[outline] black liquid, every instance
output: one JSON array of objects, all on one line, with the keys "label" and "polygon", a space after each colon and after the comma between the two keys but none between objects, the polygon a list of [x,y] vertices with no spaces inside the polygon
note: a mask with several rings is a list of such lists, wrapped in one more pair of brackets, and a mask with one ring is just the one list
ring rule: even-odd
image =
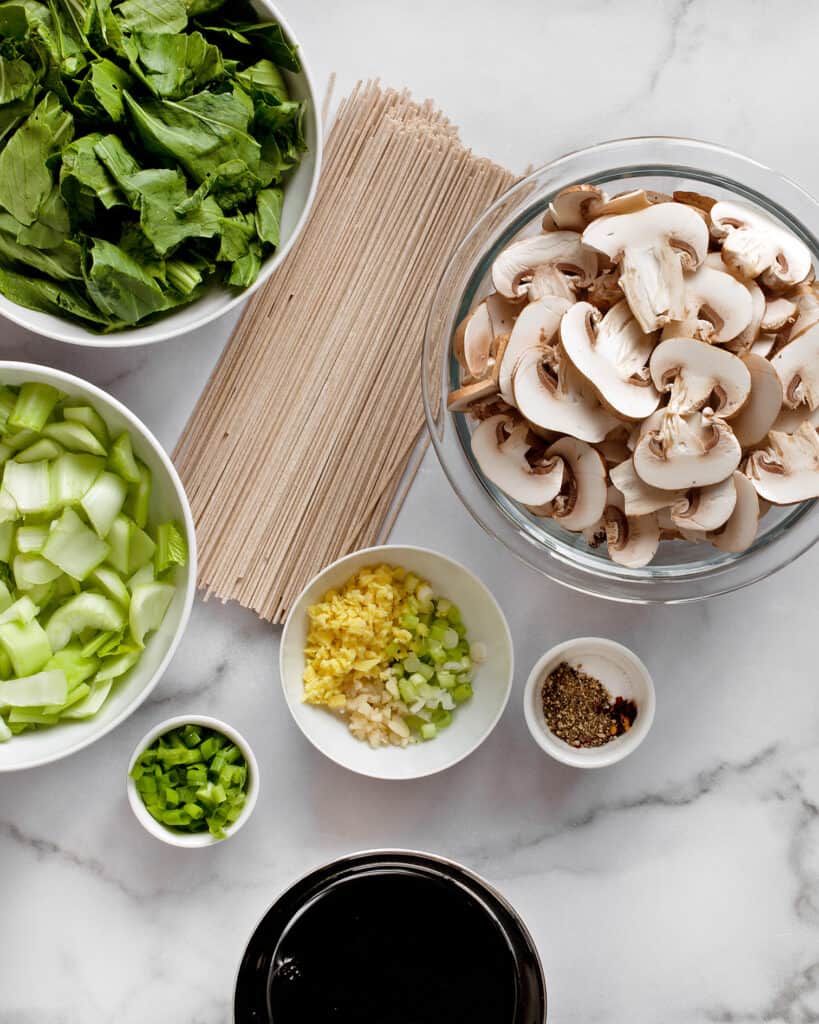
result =
[{"label": "black liquid", "polygon": [[291,923],[277,946],[270,981],[269,1000],[273,1024],[484,1024],[511,1024],[517,1004],[513,955],[501,931],[474,897],[451,883],[399,872],[387,872],[343,881],[318,898]]}]

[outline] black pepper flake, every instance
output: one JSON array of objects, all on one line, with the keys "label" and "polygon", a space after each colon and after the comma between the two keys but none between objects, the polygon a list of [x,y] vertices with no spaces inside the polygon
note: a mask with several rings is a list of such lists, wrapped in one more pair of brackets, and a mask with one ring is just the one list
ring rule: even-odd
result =
[{"label": "black pepper flake", "polygon": [[633,701],[620,697],[614,698],[600,681],[562,661],[543,682],[542,703],[547,725],[554,734],[573,747],[595,747],[604,745],[629,730],[637,717],[637,707]]}]

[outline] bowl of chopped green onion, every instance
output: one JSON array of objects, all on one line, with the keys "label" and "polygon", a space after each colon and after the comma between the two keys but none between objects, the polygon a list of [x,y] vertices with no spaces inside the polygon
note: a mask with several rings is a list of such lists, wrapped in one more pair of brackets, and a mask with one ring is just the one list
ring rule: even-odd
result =
[{"label": "bowl of chopped green onion", "polygon": [[154,727],[137,745],[129,765],[127,792],[130,805],[136,817],[150,834],[171,845],[189,848],[211,846],[235,834],[250,817],[258,797],[259,783],[257,762],[246,740],[231,726],[211,716],[190,715],[171,718]]},{"label": "bowl of chopped green onion", "polygon": [[483,582],[463,565],[435,551],[413,546],[388,545],[357,551],[324,568],[308,585],[290,610],[280,643],[280,675],[287,705],[302,733],[327,757],[351,771],[377,778],[403,780],[422,777],[447,769],[472,753],[489,737],[507,705],[513,678],[513,647],[503,610]]},{"label": "bowl of chopped green onion", "polygon": [[134,711],[158,683],[183,635],[195,595],[196,557],[194,525],[184,489],[166,452],[138,418],[110,395],[77,377],[35,364],[0,362],[0,773],[55,761],[99,739]]}]

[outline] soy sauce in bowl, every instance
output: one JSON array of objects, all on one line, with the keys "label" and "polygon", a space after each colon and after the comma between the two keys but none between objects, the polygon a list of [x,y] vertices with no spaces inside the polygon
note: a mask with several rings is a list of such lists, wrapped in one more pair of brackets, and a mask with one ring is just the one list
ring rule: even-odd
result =
[{"label": "soy sauce in bowl", "polygon": [[348,857],[314,871],[285,892],[262,919],[247,948],[237,978],[234,1009],[236,1024],[545,1024],[546,996],[542,968],[531,937],[515,911],[482,879],[453,862],[425,854],[400,851],[377,851]]},{"label": "soy sauce in bowl", "polygon": [[415,876],[405,872],[392,872],[348,879],[317,898],[288,928],[277,947],[270,985],[270,1005],[273,1024],[340,1022],[347,1024],[427,1024],[484,1021],[512,1024],[516,1001],[514,956],[502,933],[473,896],[441,880]]}]

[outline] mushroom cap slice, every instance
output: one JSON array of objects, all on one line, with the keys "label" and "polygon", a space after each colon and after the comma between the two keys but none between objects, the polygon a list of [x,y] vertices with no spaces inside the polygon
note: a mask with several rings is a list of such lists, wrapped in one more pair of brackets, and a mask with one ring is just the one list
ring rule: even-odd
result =
[{"label": "mushroom cap slice", "polygon": [[659,428],[645,433],[636,445],[633,456],[634,468],[639,477],[652,486],[666,490],[685,489],[704,486],[721,481],[736,469],[741,459],[741,447],[729,427],[723,420],[697,413],[685,417],[670,412],[665,415]]},{"label": "mushroom cap slice", "polygon": [[549,208],[554,224],[560,229],[582,232],[588,222],[592,219],[594,207],[605,203],[607,197],[605,193],[595,185],[582,183],[567,187],[560,191],[551,202]]},{"label": "mushroom cap slice", "polygon": [[[741,354],[750,350],[751,346],[756,342],[760,332],[760,327],[766,308],[766,296],[756,281],[743,278],[735,270],[724,263],[720,252],[709,252],[704,262],[703,266],[720,272],[729,274],[746,289],[751,299],[751,317],[746,327],[737,335],[729,341],[723,343],[728,350],[736,354]],[[704,340],[714,340],[712,337]]]},{"label": "mushroom cap slice", "polygon": [[753,302],[748,289],[730,274],[704,264],[685,278],[686,300],[686,318],[703,320],[712,325],[709,340],[718,343],[731,341],[744,331],[753,319]]},{"label": "mushroom cap slice", "polygon": [[484,301],[489,315],[494,336],[509,335],[521,310],[520,304],[496,292],[491,292]]},{"label": "mushroom cap slice", "polygon": [[770,360],[781,381],[784,395],[783,401],[786,408],[795,409],[804,403],[811,411],[819,407],[819,322],[786,345]]},{"label": "mushroom cap slice", "polygon": [[771,428],[773,430],[786,433],[794,433],[799,429],[803,422],[807,422],[819,430],[819,408],[810,411],[806,406],[801,406],[794,410],[783,407],[779,412]]},{"label": "mushroom cap slice", "polygon": [[650,190],[634,189],[616,195],[606,199],[603,203],[593,205],[591,209],[593,217],[628,214],[641,211],[659,203],[666,203],[671,201],[671,197],[665,194]]},{"label": "mushroom cap slice", "polygon": [[652,514],[627,516],[620,493],[610,489],[603,515],[603,519],[609,556],[615,563],[631,568],[640,568],[650,563],[658,550],[660,539],[660,526],[656,515]]},{"label": "mushroom cap slice", "polygon": [[751,389],[751,376],[748,368],[739,357],[718,347],[693,339],[677,337],[661,342],[653,351],[650,362],[651,376],[656,388],[670,392],[668,410],[683,415],[709,406],[720,417],[729,417],[738,411],[747,400]]},{"label": "mushroom cap slice", "polygon": [[763,212],[749,204],[733,201],[718,201],[710,211],[714,234],[722,241],[723,261],[746,278],[762,277],[763,281],[769,288],[780,291],[802,282],[811,273],[812,263],[810,251],[802,241]]},{"label": "mushroom cap slice", "polygon": [[732,478],[736,496],[736,501],[732,514],[725,524],[715,532],[710,533],[708,538],[715,547],[725,551],[738,553],[747,550],[756,538],[760,516],[760,504],[758,496],[752,484],[742,472],[735,471]]},{"label": "mushroom cap slice", "polygon": [[726,348],[736,354],[741,354],[751,350],[760,337],[761,324],[766,308],[766,302],[765,295],[755,281],[742,281],[743,285],[748,292],[751,299],[752,316],[747,327],[734,338],[726,344]]},{"label": "mushroom cap slice", "polygon": [[654,336],[645,334],[632,314],[627,302],[623,300],[608,311],[602,319],[594,306],[586,302],[576,303],[562,318],[560,332],[564,350],[575,367],[595,388],[604,404],[620,416],[639,421],[654,412],[661,398],[651,381],[648,364],[654,345]]},{"label": "mushroom cap slice", "polygon": [[460,365],[469,373],[475,376],[481,376],[486,371],[495,334],[490,314],[486,302],[482,302],[470,312],[457,327],[453,340],[453,352]]},{"label": "mushroom cap slice", "polygon": [[678,502],[671,507],[671,519],[675,526],[681,530],[711,531],[717,529],[725,524],[733,513],[737,498],[737,494],[732,475],[717,483],[691,490]]},{"label": "mushroom cap slice", "polygon": [[781,296],[776,298],[769,299],[766,303],[765,310],[759,328],[764,332],[778,332],[788,325],[794,322],[799,314],[799,308],[796,303],[787,298]]},{"label": "mushroom cap slice", "polygon": [[630,458],[609,471],[611,482],[622,496],[624,510],[628,516],[644,515],[668,508],[682,499],[686,493],[684,489],[666,490],[650,486],[638,476],[634,468],[633,459]]},{"label": "mushroom cap slice", "polygon": [[676,190],[672,194],[673,200],[696,208],[709,215],[716,202],[713,198],[694,191]]},{"label": "mushroom cap slice", "polygon": [[819,497],[819,434],[809,422],[804,422],[794,434],[787,434],[776,431],[769,432],[769,448],[755,451],[749,456],[745,468],[745,473],[751,481],[758,495],[775,505],[788,505]]},{"label": "mushroom cap slice", "polygon": [[544,348],[550,344],[558,332],[562,316],[570,307],[570,302],[565,299],[550,296],[528,304],[523,309],[515,322],[502,358],[499,362],[499,386],[502,397],[510,404],[514,404],[512,381],[514,371],[521,357],[527,350]]},{"label": "mushroom cap slice", "polygon": [[522,422],[515,423],[511,416],[499,415],[482,421],[473,433],[471,439],[472,452],[483,474],[509,497],[526,505],[541,505],[551,501],[558,495],[564,476],[564,467],[560,458],[550,458],[539,465],[533,467],[526,457],[532,447],[527,424]]},{"label": "mushroom cap slice", "polygon": [[564,479],[559,493],[554,499],[552,505],[552,517],[566,529],[577,532],[592,526],[600,520],[606,503],[607,477],[605,464],[599,453],[590,445],[573,437],[563,437],[546,450],[546,458],[561,460],[565,467]]},{"label": "mushroom cap slice", "polygon": [[664,202],[633,213],[598,217],[583,232],[584,244],[621,264],[621,285],[633,313],[645,332],[649,333],[671,321],[685,319],[685,286],[682,270],[695,270],[703,262],[708,250],[708,228],[699,213],[692,207],[672,202]]},{"label": "mushroom cap slice", "polygon": [[456,390],[449,393],[447,397],[447,405],[450,410],[456,412],[464,411],[477,403],[481,403],[498,394],[498,384],[496,379],[491,375],[483,379],[466,384]]},{"label": "mushroom cap slice", "polygon": [[783,389],[778,375],[771,362],[749,351],[742,359],[750,372],[751,382],[751,390],[747,402],[731,420],[731,428],[743,449],[747,449],[762,442],[780,414],[783,400]]},{"label": "mushroom cap slice", "polygon": [[819,322],[819,288],[815,282],[799,284],[789,295],[797,308],[797,316],[789,331],[789,340],[792,341]]},{"label": "mushroom cap slice", "polygon": [[592,282],[597,270],[597,256],[581,244],[581,236],[576,232],[559,230],[525,237],[511,244],[500,253],[493,264],[492,273],[493,284],[497,292],[509,298],[523,298],[528,292],[529,282],[537,268],[547,264],[575,279],[578,287],[584,287]]},{"label": "mushroom cap slice", "polygon": [[593,443],[601,441],[618,425],[618,421],[600,404],[591,386],[576,372],[557,346],[542,350],[528,349],[519,360],[514,372],[513,381],[514,404],[523,416],[535,426],[569,435],[580,440]]}]

